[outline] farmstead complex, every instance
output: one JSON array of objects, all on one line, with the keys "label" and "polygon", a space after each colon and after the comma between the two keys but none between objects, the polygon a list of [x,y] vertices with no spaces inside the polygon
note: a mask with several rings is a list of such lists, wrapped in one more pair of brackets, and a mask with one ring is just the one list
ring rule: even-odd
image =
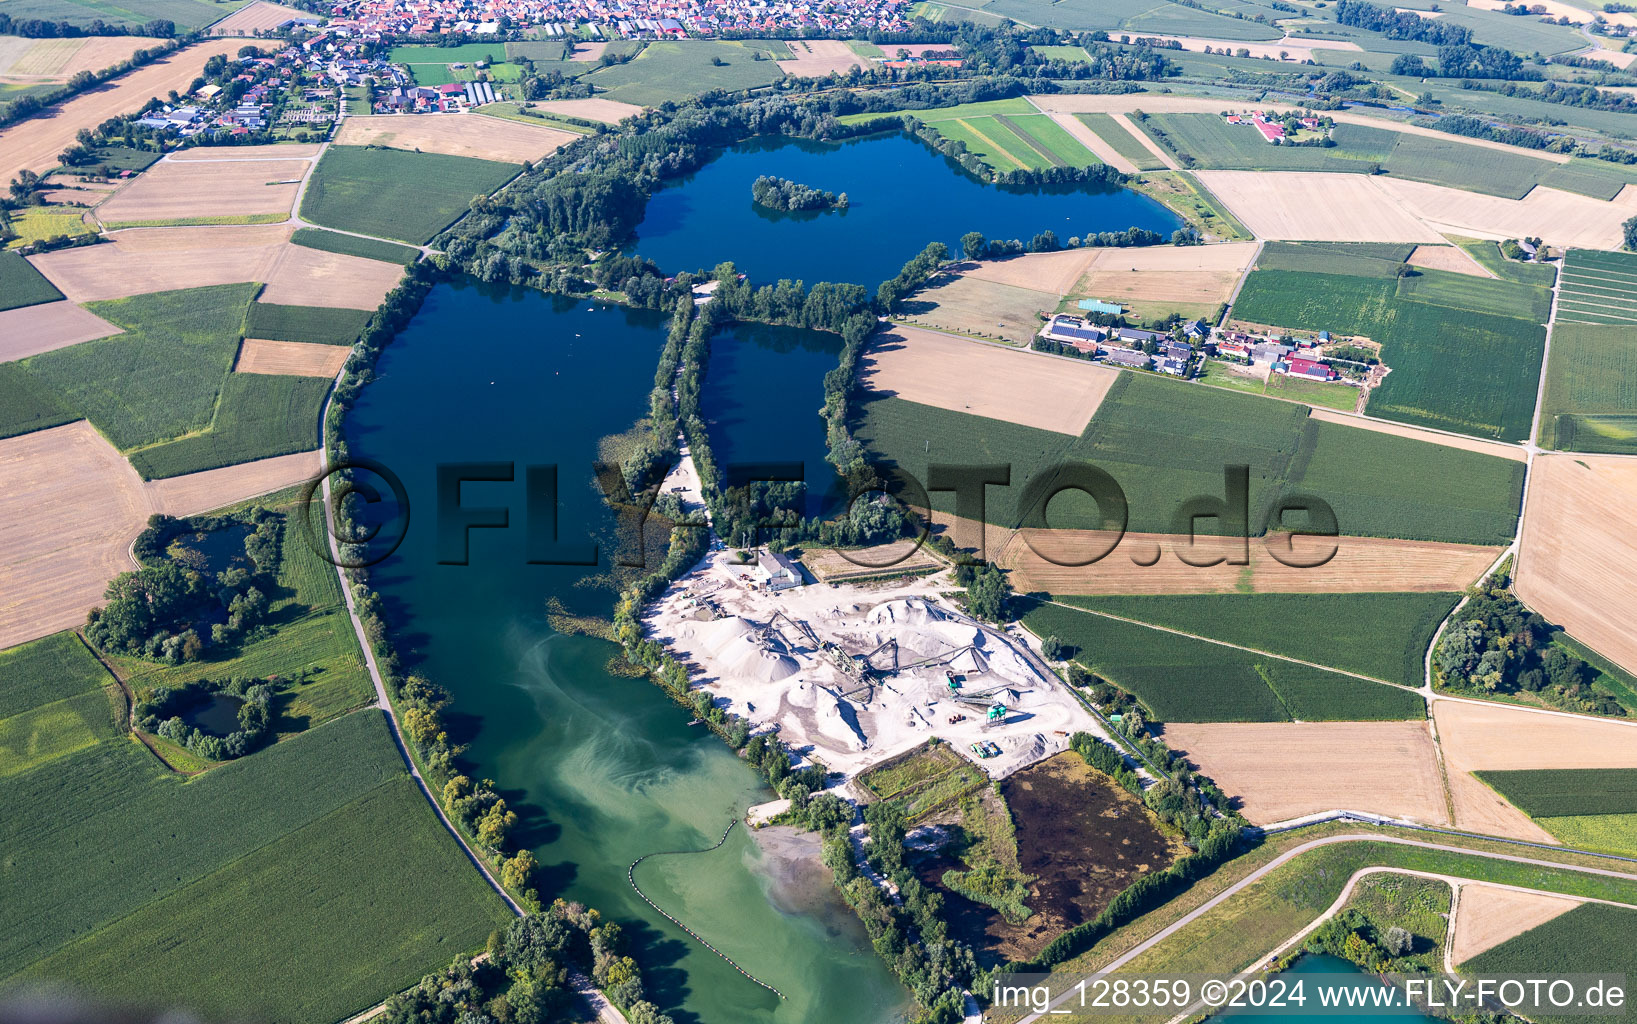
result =
[{"label": "farmstead complex", "polygon": [[[195,0],[0,2],[0,838],[0,1018],[314,1024],[1022,1024],[1064,1015],[1086,975],[1322,985],[1394,995],[1402,979],[1637,975],[1637,647],[1633,494],[1637,492],[1637,18],[1614,3],[1390,5],[1367,0],[752,4]],[[1482,1024],[1568,1020],[1527,1001],[1457,1017]],[[1159,1024],[1216,1019],[1193,991],[1142,1016]]]}]

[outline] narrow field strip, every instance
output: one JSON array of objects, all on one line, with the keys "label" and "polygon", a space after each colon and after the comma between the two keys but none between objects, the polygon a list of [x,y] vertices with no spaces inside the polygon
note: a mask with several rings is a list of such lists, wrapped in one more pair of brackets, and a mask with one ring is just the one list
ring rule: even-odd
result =
[{"label": "narrow field strip", "polygon": [[1009,129],[1022,141],[1053,166],[1064,166],[1066,162],[1038,141],[1023,128],[1004,115],[997,115],[996,120],[1002,125]]},{"label": "narrow field strip", "polygon": [[1016,157],[1011,150],[1003,146],[981,131],[966,119],[957,119],[957,123],[990,148],[991,155],[1002,157],[1012,164],[1012,169],[1026,169],[1028,165]]}]

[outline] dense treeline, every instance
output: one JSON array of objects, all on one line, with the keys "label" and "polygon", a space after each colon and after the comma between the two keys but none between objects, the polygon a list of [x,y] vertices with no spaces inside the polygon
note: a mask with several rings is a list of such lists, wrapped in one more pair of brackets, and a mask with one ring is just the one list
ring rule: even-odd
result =
[{"label": "dense treeline", "polygon": [[[92,644],[105,651],[175,663],[198,661],[210,645],[225,645],[259,637],[270,628],[265,622],[281,559],[283,516],[258,507],[228,516],[196,517],[185,521],[161,515],[153,516],[133,547],[143,567],[117,575],[105,590],[106,605],[89,611],[84,635]],[[234,528],[247,530],[243,545],[248,567],[235,564],[214,572],[204,557],[189,547],[168,551],[170,541],[185,532],[207,533]]]},{"label": "dense treeline", "polygon": [[124,35],[172,38],[177,35],[174,21],[158,19],[138,25],[110,25],[99,18],[82,27],[64,20],[53,21],[32,18],[14,19],[8,14],[0,13],[0,34],[39,39],[44,38],[74,38],[94,36],[115,36]]},{"label": "dense treeline", "polygon": [[1637,113],[1637,99],[1629,94],[1595,87],[1553,82],[1547,82],[1540,89],[1505,81],[1500,82],[1471,80],[1463,80],[1459,84],[1462,89],[1487,91],[1507,96],[1529,99],[1581,108],[1626,113]]},{"label": "dense treeline", "polygon": [[783,178],[763,175],[757,178],[752,185],[752,199],[756,204],[769,209],[785,212],[801,212],[848,208],[850,204],[847,194],[821,190]]},{"label": "dense treeline", "polygon": [[1435,65],[1428,66],[1419,55],[1402,54],[1395,58],[1390,67],[1391,74],[1418,77],[1434,77],[1484,79],[1540,80],[1544,78],[1543,72],[1527,67],[1517,55],[1504,48],[1473,43],[1461,43],[1439,46]]},{"label": "dense treeline", "polygon": [[541,912],[514,921],[504,930],[491,934],[483,958],[459,956],[444,970],[426,975],[417,986],[388,1000],[380,1020],[387,1024],[544,1024],[574,1016],[578,1000],[570,972],[587,972],[633,1024],[671,1024],[671,1019],[645,998],[640,971],[635,961],[624,953],[620,927],[582,905],[558,900]]},{"label": "dense treeline", "polygon": [[1400,10],[1362,0],[1337,0],[1334,9],[1337,23],[1379,32],[1391,39],[1420,41],[1440,46],[1468,44],[1471,40],[1471,31],[1464,26],[1440,19],[1425,18],[1411,11]]},{"label": "dense treeline", "polygon": [[[47,92],[22,96],[11,102],[0,112],[0,126],[31,117],[52,106],[167,55],[178,48],[178,43],[169,42],[135,50],[129,58],[95,71],[84,70],[76,73],[64,84]],[[51,35],[41,35],[34,38],[55,38]],[[125,33],[88,33],[92,35]],[[149,34],[144,32],[133,32],[129,34]],[[0,14],[0,22],[6,17]]]}]

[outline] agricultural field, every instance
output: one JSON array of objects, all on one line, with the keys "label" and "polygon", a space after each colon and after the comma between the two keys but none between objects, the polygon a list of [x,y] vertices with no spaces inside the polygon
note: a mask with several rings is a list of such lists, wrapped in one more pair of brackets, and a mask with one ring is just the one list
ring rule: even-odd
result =
[{"label": "agricultural field", "polygon": [[0,438],[7,438],[67,423],[80,417],[71,410],[60,396],[44,387],[18,363],[0,363]]},{"label": "agricultural field", "polygon": [[1559,164],[1541,178],[1541,184],[1603,200],[1613,200],[1627,184],[1637,183],[1637,169],[1599,159],[1574,158],[1568,164]]},{"label": "agricultural field", "polygon": [[165,44],[164,40],[136,35],[132,36],[91,36],[75,38],[49,38],[33,39],[14,37],[0,38],[0,79],[13,82],[34,81],[45,83],[64,83],[79,71],[95,72],[110,68],[130,58],[136,50]]},{"label": "agricultural field", "polygon": [[1558,323],[1604,324],[1629,326],[1637,323],[1637,256],[1621,253],[1577,250],[1570,251],[1564,259],[1557,319]]},{"label": "agricultural field", "polygon": [[1604,852],[1630,857],[1637,857],[1637,814],[1608,814],[1581,816],[1561,816],[1538,819],[1537,823],[1563,844],[1574,848]]},{"label": "agricultural field", "polygon": [[234,373],[249,373],[334,378],[349,358],[349,349],[337,346],[247,338],[241,345],[234,367]]},{"label": "agricultural field", "polygon": [[1059,305],[1059,293],[997,282],[968,273],[946,276],[917,291],[914,296],[904,301],[897,312],[905,321],[925,327],[981,339],[990,339],[1021,347],[1029,345],[1039,330],[1041,313],[1051,311]]},{"label": "agricultural field", "polygon": [[1400,133],[1384,165],[1387,174],[1402,178],[1513,199],[1522,199],[1532,188],[1560,165],[1550,161],[1507,150],[1474,146],[1457,136],[1440,139],[1418,134]]},{"label": "agricultural field", "polygon": [[1397,298],[1477,313],[1490,313],[1544,324],[1550,318],[1552,294],[1549,288],[1432,268],[1420,268],[1412,275],[1398,278]]},{"label": "agricultural field", "polygon": [[311,162],[299,159],[236,162],[230,159],[210,160],[161,160],[101,205],[95,214],[106,225],[139,225],[145,223],[250,223],[255,218],[278,217],[281,221],[288,216]]},{"label": "agricultural field", "polygon": [[1335,147],[1272,146],[1250,125],[1229,125],[1218,113],[1152,113],[1142,118],[1131,118],[1135,123],[1186,167],[1266,171],[1348,171],[1362,173],[1386,160],[1399,136],[1389,130],[1349,124],[1336,125],[1334,132]]},{"label": "agricultural field", "polygon": [[1127,160],[1139,171],[1161,170],[1165,165],[1122,124],[1106,113],[1082,113],[1072,115]]},{"label": "agricultural field", "polygon": [[519,171],[517,165],[441,154],[413,153],[389,149],[332,146],[314,170],[301,205],[301,218],[323,226],[421,245],[466,212],[473,197],[492,193]]},{"label": "agricultural field", "polygon": [[1460,964],[1572,909],[1583,902],[1572,898],[1502,888],[1479,883],[1469,883],[1462,886],[1450,946],[1451,963]]},{"label": "agricultural field", "polygon": [[1564,816],[1615,815],[1637,814],[1637,769],[1597,768],[1559,770],[1478,771],[1478,777],[1531,817],[1540,818]]},{"label": "agricultural field", "polygon": [[371,315],[369,311],[328,307],[288,306],[255,301],[249,306],[245,331],[246,337],[274,340],[350,346],[363,330]]},{"label": "agricultural field", "polygon": [[14,20],[37,19],[55,22],[60,21],[86,28],[97,20],[114,25],[139,26],[154,20],[166,20],[174,22],[178,30],[200,28],[237,10],[251,0],[119,0],[118,4],[103,3],[96,0],[7,0],[6,11]]},{"label": "agricultural field", "polygon": [[[610,99],[645,106],[656,106],[668,100],[680,101],[713,89],[736,91],[768,85],[784,77],[784,72],[768,52],[749,43],[707,40],[651,42],[631,61],[595,71],[586,79]],[[720,65],[710,63],[714,59],[722,61]]]},{"label": "agricultural field", "polygon": [[[12,922],[30,925],[0,931],[0,976],[85,983],[110,996],[185,1002],[208,1012],[230,1014],[250,1008],[269,1022],[341,1018],[412,981],[456,950],[471,949],[509,915],[444,832],[408,779],[380,713],[355,714],[218,768],[184,786],[136,743],[106,742],[57,760],[50,769],[0,780],[7,807],[15,810],[0,827],[19,887]],[[245,969],[244,963],[278,964],[277,976]],[[132,969],[131,948],[147,949],[140,971]],[[94,847],[107,856],[78,858],[72,851]],[[73,874],[59,870],[66,857],[80,864]],[[246,931],[247,918],[265,926]]]},{"label": "agricultural field", "polygon": [[511,164],[537,161],[574,139],[574,134],[547,127],[544,123],[492,118],[468,113],[406,117],[386,115],[345,118],[333,144],[347,147],[380,146],[409,151],[493,160]]},{"label": "agricultural field", "polygon": [[1259,237],[1280,240],[1296,240],[1442,243],[1444,236],[1403,203],[1386,194],[1379,178],[1357,174],[1293,171],[1281,172],[1276,178],[1259,172],[1232,170],[1198,170],[1195,176],[1227,209]]},{"label": "agricultural field", "polygon": [[8,232],[15,237],[5,245],[9,248],[17,248],[60,236],[78,236],[96,233],[95,229],[84,221],[84,210],[77,207],[31,206],[8,213],[0,236]]},{"label": "agricultural field", "polygon": [[403,265],[415,262],[419,256],[419,251],[413,247],[374,239],[363,238],[320,229],[300,228],[293,233],[290,240],[293,244],[323,251]]},{"label": "agricultural field", "polygon": [[1407,686],[1420,686],[1423,680],[1423,656],[1439,624],[1459,599],[1459,593],[1430,593],[1278,594],[1238,594],[1151,596],[1069,597],[1059,599],[1064,603],[1366,675]]},{"label": "agricultural field", "polygon": [[[1464,970],[1487,974],[1510,974],[1535,977],[1556,975],[1595,969],[1601,973],[1623,973],[1629,978],[1637,975],[1637,949],[1627,938],[1637,930],[1637,911],[1598,903],[1586,903],[1491,949],[1461,965]],[[1537,1016],[1543,1024],[1560,1024],[1577,1018],[1546,1015]],[[1610,1019],[1632,1020],[1635,1012],[1628,1007],[1623,1017]]]},{"label": "agricultural field", "polygon": [[215,415],[206,429],[178,439],[128,452],[129,461],[146,480],[155,480],[320,448],[320,416],[332,381],[328,378],[230,373],[223,379]]},{"label": "agricultural field", "polygon": [[268,0],[254,0],[249,6],[241,8],[226,18],[209,26],[209,35],[235,35],[252,37],[258,32],[275,30],[291,18],[304,16],[305,12],[298,9],[273,3]]},{"label": "agricultural field", "polygon": [[1397,281],[1297,271],[1257,270],[1248,277],[1231,316],[1250,323],[1368,337],[1381,345],[1381,360],[1394,370],[1371,394],[1366,411],[1389,419],[1500,440],[1517,441],[1529,435],[1544,343],[1544,327],[1538,322],[1398,298]]},{"label": "agricultural field", "polygon": [[1564,450],[1614,454],[1637,454],[1637,345],[1632,344],[1631,327],[1602,324],[1595,325],[1560,321],[1554,328],[1540,422],[1542,446]]},{"label": "agricultural field", "polygon": [[[1130,531],[1173,534],[1180,500],[1196,495],[1223,495],[1225,465],[1249,466],[1250,533],[1259,536],[1275,496],[1288,488],[1333,499],[1342,533],[1476,544],[1507,543],[1513,532],[1522,469],[1513,461],[1329,423],[1311,422],[1302,406],[1214,389],[1194,388],[1153,375],[1125,373],[1114,384],[1079,438],[875,395],[859,403],[856,435],[866,446],[923,481],[930,463],[1010,465],[1012,485],[987,488],[984,521],[1011,528],[1024,521],[1021,497],[1025,482],[1066,460],[1089,461],[1111,474],[1126,494]],[[1105,526],[1088,497],[1071,491],[1052,501],[1050,524],[1059,529],[1097,529]],[[1347,468],[1361,460],[1392,467],[1381,483],[1372,484]],[[936,511],[954,512],[952,493],[938,492],[931,496]],[[1455,496],[1447,487],[1449,479],[1462,480],[1471,490]],[[1391,480],[1388,504],[1370,488],[1387,488]]]},{"label": "agricultural field", "polygon": [[57,288],[26,260],[17,254],[0,252],[0,311],[11,310],[39,304],[61,300],[63,295]]},{"label": "agricultural field", "polygon": [[30,262],[75,303],[218,285],[267,280],[275,276],[291,231],[283,224],[241,227],[144,228],[118,232],[103,244],[60,250],[31,257]]},{"label": "agricultural field", "polygon": [[[1066,299],[1093,298],[1127,305],[1127,315],[1153,321],[1174,313],[1187,317],[1214,317],[1220,304],[1227,301],[1256,248],[1250,243],[1226,243],[1207,246],[1120,248],[1079,251],[1093,255],[1083,274],[1067,291]],[[1072,303],[1065,300],[1064,308],[1073,313]]]},{"label": "agricultural field", "polygon": [[1257,260],[1256,269],[1265,270],[1308,271],[1329,274],[1379,278],[1397,278],[1400,266],[1420,247],[1406,244],[1375,242],[1291,242],[1273,241],[1265,244]]},{"label": "agricultural field", "polygon": [[991,117],[999,115],[1020,116],[1038,113],[1037,108],[1026,99],[1019,97],[998,100],[982,101],[939,107],[919,109],[909,109],[887,113],[871,112],[843,115],[837,119],[843,124],[852,125],[881,120],[897,120],[902,113],[912,115],[924,123],[937,125],[942,122],[973,118]]},{"label": "agricultural field", "polygon": [[1037,604],[1023,617],[1024,624],[1038,636],[1054,635],[1075,649],[1074,660],[1093,673],[1135,695],[1158,720],[1193,722],[1367,721],[1421,718],[1425,707],[1418,693],[1120,621],[1059,605]]},{"label": "agricultural field", "polygon": [[124,728],[125,702],[114,680],[73,633],[59,633],[0,654],[0,762],[0,780],[29,771],[113,737]]}]

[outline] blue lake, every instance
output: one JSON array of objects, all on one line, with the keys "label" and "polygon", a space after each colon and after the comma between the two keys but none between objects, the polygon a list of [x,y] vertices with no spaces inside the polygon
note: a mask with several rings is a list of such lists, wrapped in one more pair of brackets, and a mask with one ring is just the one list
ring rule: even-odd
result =
[{"label": "blue lake", "polygon": [[[1182,223],[1160,203],[1127,189],[1095,190],[1079,186],[1016,188],[985,185],[946,158],[906,134],[894,133],[832,143],[784,138],[758,138],[729,149],[701,169],[655,194],[637,231],[636,252],[655,260],[667,274],[706,268],[731,260],[756,283],[783,278],[861,283],[872,290],[930,242],[942,241],[958,254],[960,237],[973,229],[990,238],[1027,240],[1049,228],[1065,241],[1071,236],[1137,227],[1169,234]],[[825,191],[846,192],[852,205],[845,211],[792,215],[760,208],[751,200],[751,185],[761,174],[782,177]]]}]

